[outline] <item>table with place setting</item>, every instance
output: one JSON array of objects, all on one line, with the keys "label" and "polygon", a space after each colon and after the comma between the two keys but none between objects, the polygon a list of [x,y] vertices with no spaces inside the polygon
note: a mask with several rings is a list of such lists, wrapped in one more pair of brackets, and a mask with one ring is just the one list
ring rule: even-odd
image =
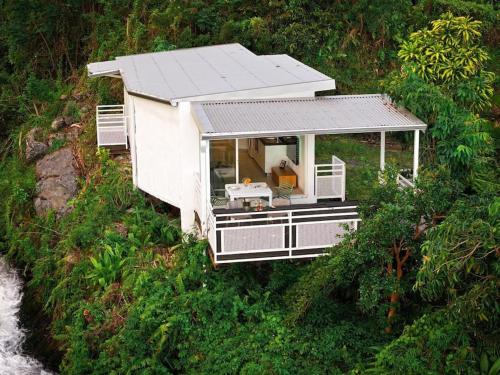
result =
[{"label": "table with place setting", "polygon": [[236,199],[254,198],[258,198],[267,197],[269,201],[269,205],[272,205],[272,197],[273,193],[271,189],[266,183],[263,182],[259,183],[251,183],[245,184],[241,183],[235,184],[225,184],[226,195],[232,202]]}]

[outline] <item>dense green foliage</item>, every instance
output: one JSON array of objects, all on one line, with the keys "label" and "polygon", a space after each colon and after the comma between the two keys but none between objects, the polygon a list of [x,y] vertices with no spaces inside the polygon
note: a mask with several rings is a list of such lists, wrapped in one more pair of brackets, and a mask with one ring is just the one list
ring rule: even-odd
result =
[{"label": "dense green foliage", "polygon": [[[489,109],[497,70],[497,11],[492,2],[452,0],[400,1],[391,0],[325,1],[151,1],[85,1],[51,2],[25,0],[0,2],[0,251],[27,271],[29,292],[48,315],[53,342],[62,355],[61,372],[72,374],[172,373],[315,374],[331,373],[432,374],[442,373],[497,374],[499,353],[499,219],[497,147],[494,127],[489,120],[497,109]],[[234,265],[215,270],[205,253],[207,245],[181,233],[176,215],[132,189],[129,168],[104,152],[96,152],[92,116],[84,114],[83,107],[120,100],[121,85],[105,79],[90,81],[85,77],[84,63],[126,54],[238,41],[258,53],[288,53],[336,79],[340,93],[380,91],[380,87],[430,125],[423,138],[423,169],[415,190],[399,190],[394,182],[395,169],[387,168],[382,185],[375,184],[376,155],[368,154],[367,166],[352,170],[358,180],[370,182],[350,189],[365,198],[361,206],[363,225],[326,256],[311,262],[280,262]],[[48,135],[51,120],[62,113],[81,120],[86,132],[73,146],[79,156],[80,194],[71,202],[72,211],[61,219],[35,217],[32,202],[36,187],[34,168],[22,159],[24,135],[33,126],[41,126]],[[341,142],[325,137],[317,151],[319,159],[334,148],[354,157],[358,151],[356,142]],[[56,141],[51,150],[64,146]]]},{"label": "dense green foliage", "polygon": [[484,70],[484,66],[489,57],[485,50],[476,44],[481,35],[481,22],[467,17],[454,17],[452,13],[447,13],[440,19],[432,22],[432,28],[420,30],[410,35],[409,42],[404,42],[398,55],[410,69],[428,82],[440,84],[444,88],[461,104],[476,109],[483,109],[489,102],[493,94],[492,84],[495,77],[493,73]]}]

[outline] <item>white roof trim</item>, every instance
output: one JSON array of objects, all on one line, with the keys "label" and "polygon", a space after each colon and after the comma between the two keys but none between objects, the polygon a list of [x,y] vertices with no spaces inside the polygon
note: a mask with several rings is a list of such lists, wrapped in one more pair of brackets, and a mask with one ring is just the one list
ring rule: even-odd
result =
[{"label": "white roof trim", "polygon": [[89,77],[93,77],[110,76],[120,75],[119,65],[117,61],[107,61],[103,62],[89,63],[87,67]]}]

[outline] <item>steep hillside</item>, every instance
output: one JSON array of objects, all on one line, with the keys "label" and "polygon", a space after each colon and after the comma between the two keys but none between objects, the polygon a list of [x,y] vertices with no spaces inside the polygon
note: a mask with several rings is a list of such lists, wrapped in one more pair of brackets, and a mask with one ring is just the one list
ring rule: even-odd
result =
[{"label": "steep hillside", "polygon": [[[498,166],[495,160],[495,117],[499,114],[494,102],[477,113],[461,101],[460,93],[475,94],[474,88],[447,86],[412,74],[397,56],[402,42],[447,11],[481,20],[481,38],[476,41],[493,57],[477,70],[498,72],[498,11],[493,2],[449,0],[403,1],[182,1],[52,1],[3,1],[0,9],[0,251],[25,272],[30,310],[44,309],[36,318],[51,333],[35,349],[64,374],[176,373],[313,374],[334,373],[478,373],[498,367],[498,279]],[[96,147],[94,105],[122,102],[122,83],[112,79],[88,80],[84,67],[87,62],[105,60],[121,55],[235,41],[259,54],[286,53],[337,79],[338,93],[387,91],[429,124],[424,153],[426,169],[417,194],[402,192],[390,183],[369,193],[361,213],[367,225],[328,257],[312,262],[277,262],[213,268],[206,254],[206,243],[182,234],[175,211],[133,189],[127,157],[113,157]],[[54,160],[69,189],[53,197],[49,176],[40,168],[54,169]],[[54,205],[40,204],[40,196],[54,198]]]}]

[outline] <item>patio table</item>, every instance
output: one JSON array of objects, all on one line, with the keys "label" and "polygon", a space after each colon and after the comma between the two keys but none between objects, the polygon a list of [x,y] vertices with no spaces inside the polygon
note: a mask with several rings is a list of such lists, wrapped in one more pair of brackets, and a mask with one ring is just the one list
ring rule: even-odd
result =
[{"label": "patio table", "polygon": [[269,205],[272,205],[272,191],[266,183],[251,183],[246,185],[241,183],[237,184],[226,184],[225,186],[226,194],[232,202],[233,201],[238,198],[254,198],[267,197],[269,200]]}]

